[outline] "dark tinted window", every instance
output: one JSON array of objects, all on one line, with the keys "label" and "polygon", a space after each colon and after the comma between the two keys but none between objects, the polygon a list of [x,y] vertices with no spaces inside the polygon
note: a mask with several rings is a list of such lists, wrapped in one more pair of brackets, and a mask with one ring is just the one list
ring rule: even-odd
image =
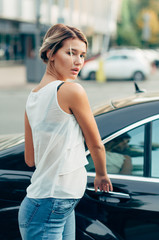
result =
[{"label": "dark tinted window", "polygon": [[108,59],[107,57],[108,62],[110,60],[120,60],[127,59],[129,58],[125,55],[118,55],[114,56],[110,56]]},{"label": "dark tinted window", "polygon": [[[143,176],[144,162],[144,138],[145,126],[141,126],[139,127],[127,132],[127,133],[123,134],[109,142],[105,144],[106,153],[107,169],[108,173],[111,174],[122,174],[139,176]],[[93,171],[94,172],[95,170],[91,156],[89,154],[88,159],[90,163],[87,167],[88,172],[89,171]]]},{"label": "dark tinted window", "polygon": [[151,153],[152,161],[151,176],[154,177],[159,177],[159,120],[157,120],[152,123],[152,149]]}]

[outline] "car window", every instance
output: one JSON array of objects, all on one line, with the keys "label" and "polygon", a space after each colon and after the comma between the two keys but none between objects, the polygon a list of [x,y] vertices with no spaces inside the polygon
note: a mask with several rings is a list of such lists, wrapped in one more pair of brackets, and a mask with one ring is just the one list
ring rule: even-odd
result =
[{"label": "car window", "polygon": [[152,148],[151,155],[152,159],[151,176],[154,177],[159,177],[159,120],[157,120],[153,122],[152,127]]},{"label": "car window", "polygon": [[119,60],[124,58],[121,56],[111,56],[106,59],[108,60]]},{"label": "car window", "polygon": [[[108,173],[111,174],[123,174],[128,175],[143,176],[144,168],[144,136],[145,128],[144,126],[140,126],[117,137],[105,144],[106,153],[107,169]],[[89,164],[87,167],[87,171],[94,172],[96,172],[95,171],[92,159],[90,155],[88,155],[88,158]]]},{"label": "car window", "polygon": [[125,55],[121,56],[121,59],[129,59],[129,57]]},{"label": "car window", "polygon": [[128,59],[130,57],[126,55],[114,55],[116,56],[111,56],[106,59],[109,60],[122,60],[120,59],[124,60],[122,59]]}]

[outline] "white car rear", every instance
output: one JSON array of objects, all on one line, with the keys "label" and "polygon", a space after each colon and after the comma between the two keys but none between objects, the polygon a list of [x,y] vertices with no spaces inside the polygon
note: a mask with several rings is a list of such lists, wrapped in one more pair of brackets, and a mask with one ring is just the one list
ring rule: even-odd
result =
[{"label": "white car rear", "polygon": [[[104,73],[107,79],[127,79],[142,80],[146,78],[147,78],[150,73],[151,67],[150,69],[150,65],[148,62],[141,53],[140,51],[133,51],[128,50],[124,51],[118,51],[115,53],[108,53],[110,54],[106,56],[102,55]],[[82,79],[95,79],[96,73],[98,69],[99,65],[99,59],[96,59],[85,64],[82,70],[81,71],[81,75],[80,75]]]}]

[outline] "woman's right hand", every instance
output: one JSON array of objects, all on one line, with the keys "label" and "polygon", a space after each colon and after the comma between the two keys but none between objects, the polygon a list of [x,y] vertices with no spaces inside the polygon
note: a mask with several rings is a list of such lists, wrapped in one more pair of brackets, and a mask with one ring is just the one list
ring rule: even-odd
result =
[{"label": "woman's right hand", "polygon": [[113,187],[111,182],[108,176],[107,175],[101,176],[96,175],[94,182],[94,186],[96,193],[99,188],[100,190],[101,191],[105,191],[103,192],[107,191],[105,192],[113,191]]}]

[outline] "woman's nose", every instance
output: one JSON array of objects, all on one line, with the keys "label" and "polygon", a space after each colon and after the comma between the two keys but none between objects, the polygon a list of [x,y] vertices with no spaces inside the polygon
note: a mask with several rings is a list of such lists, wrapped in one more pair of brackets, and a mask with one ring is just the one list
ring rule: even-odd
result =
[{"label": "woman's nose", "polygon": [[80,56],[77,56],[75,59],[74,63],[78,65],[84,64],[83,63],[83,62]]}]

